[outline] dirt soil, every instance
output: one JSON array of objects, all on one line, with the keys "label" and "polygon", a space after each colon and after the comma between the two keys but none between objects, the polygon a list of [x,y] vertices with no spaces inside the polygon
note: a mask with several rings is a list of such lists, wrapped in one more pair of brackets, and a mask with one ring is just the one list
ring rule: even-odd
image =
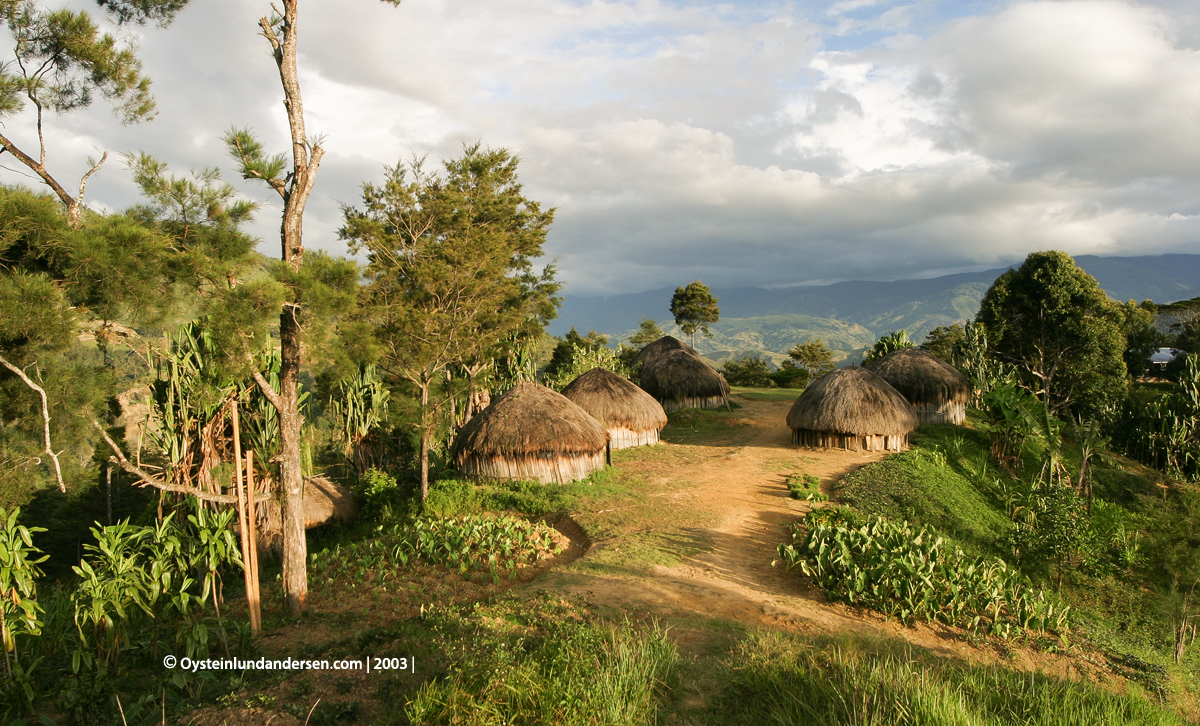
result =
[{"label": "dirt soil", "polygon": [[[680,534],[708,545],[672,564],[657,564],[642,572],[593,571],[588,562],[603,557],[606,549],[623,546],[619,538],[596,540],[581,559],[538,580],[536,586],[581,596],[597,607],[672,621],[682,650],[701,651],[708,639],[685,624],[698,616],[811,634],[851,633],[900,638],[934,653],[978,663],[1006,662],[1008,666],[1074,678],[1086,673],[1104,678],[1105,674],[1087,661],[1015,646],[972,645],[961,630],[933,623],[906,627],[872,612],[828,601],[820,590],[807,587],[803,577],[773,565],[777,546],[788,538],[786,527],[818,504],[792,499],[784,481],[789,473],[808,473],[819,477],[823,493],[830,494],[833,482],[863,466],[884,459],[884,453],[797,448],[785,421],[791,402],[751,400],[735,394],[739,427],[726,444],[666,444],[684,455],[668,457],[650,456],[621,463],[622,470],[667,488],[650,496],[661,497],[664,519],[700,524],[683,527]],[[620,514],[616,510],[581,514],[586,529],[603,529],[604,517]],[[669,488],[685,481],[689,486]]]},{"label": "dirt soil", "polygon": [[[314,591],[313,611],[324,615],[269,632],[260,644],[267,655],[293,654],[300,648],[335,642],[359,628],[396,622],[419,613],[418,601],[467,602],[493,596],[505,590],[538,590],[581,598],[607,617],[664,621],[684,655],[700,657],[723,650],[732,630],[752,626],[810,634],[852,634],[899,638],[938,655],[1073,678],[1087,677],[1121,690],[1125,683],[1102,666],[1103,657],[1046,653],[1032,647],[968,638],[963,631],[933,623],[906,627],[872,612],[830,602],[796,573],[773,566],[777,546],[787,538],[786,526],[818,504],[792,499],[784,482],[788,474],[816,474],[826,495],[837,480],[863,466],[884,458],[884,454],[797,448],[784,421],[791,401],[765,401],[734,395],[739,408],[714,427],[687,429],[686,416],[664,434],[671,443],[616,453],[618,475],[634,493],[622,499],[592,498],[587,510],[550,522],[562,536],[560,554],[522,572],[517,580],[493,584],[433,571],[420,578],[421,592],[381,601],[377,592]],[[315,676],[305,683],[305,706],[319,695],[331,703],[348,697],[361,701],[366,716],[379,707],[368,676],[347,674],[340,685]],[[183,722],[203,726],[296,722],[290,715],[267,709],[235,708],[198,710]],[[280,703],[295,701],[296,683],[291,678],[268,692]],[[688,706],[703,707],[702,693]],[[713,625],[723,621],[734,624],[730,629]]]}]

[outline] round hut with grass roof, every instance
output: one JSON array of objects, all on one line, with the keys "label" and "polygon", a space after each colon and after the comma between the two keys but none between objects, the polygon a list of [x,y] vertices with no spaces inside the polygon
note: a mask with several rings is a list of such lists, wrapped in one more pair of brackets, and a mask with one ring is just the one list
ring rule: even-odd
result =
[{"label": "round hut with grass roof", "polygon": [[695,350],[690,346],[672,336],[667,335],[645,346],[635,357],[633,361],[633,367],[636,371],[639,366],[643,368],[670,352],[678,350],[682,350],[697,355]]},{"label": "round hut with grass roof", "polygon": [[664,410],[668,412],[682,408],[715,408],[723,406],[729,408],[729,386],[723,376],[707,364],[694,352],[680,349],[668,351],[648,361],[643,367],[639,376],[640,387],[659,402]]},{"label": "round hut with grass roof", "polygon": [[605,466],[608,436],[603,426],[585,410],[561,394],[536,383],[520,382],[477,414],[461,429],[454,442],[451,453],[459,471],[466,475],[487,478],[534,480],[544,483],[568,483],[582,479]]},{"label": "round hut with grass roof", "polygon": [[972,392],[969,380],[957,369],[925,351],[915,348],[901,348],[868,365],[868,369],[888,382],[910,402],[922,423],[948,423],[960,425],[966,421],[966,407]]},{"label": "round hut with grass roof", "polygon": [[898,451],[907,447],[909,433],[920,424],[917,414],[905,398],[887,382],[865,368],[848,367],[835,370],[816,379],[796,400],[787,416],[787,422],[793,433],[792,442],[801,446],[819,448],[838,448],[855,451]]},{"label": "round hut with grass roof", "polygon": [[653,445],[659,443],[659,433],[668,421],[664,408],[650,395],[626,379],[601,368],[594,368],[578,377],[562,391],[563,395],[574,402],[603,424],[607,430],[611,449],[620,449],[644,445]]}]

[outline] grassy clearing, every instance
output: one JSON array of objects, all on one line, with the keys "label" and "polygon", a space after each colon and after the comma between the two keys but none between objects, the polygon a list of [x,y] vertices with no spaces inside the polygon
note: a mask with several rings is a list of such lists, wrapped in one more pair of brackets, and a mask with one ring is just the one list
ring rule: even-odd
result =
[{"label": "grassy clearing", "polygon": [[[1054,592],[1073,609],[1071,639],[1118,672],[1179,703],[1195,703],[1195,680],[1200,676],[1200,650],[1189,647],[1177,664],[1172,657],[1174,638],[1171,622],[1179,618],[1178,603],[1168,589],[1172,553],[1194,540],[1187,525],[1196,497],[1187,486],[1165,481],[1161,474],[1117,456],[1102,457],[1091,469],[1094,499],[1091,514],[1082,514],[1073,534],[1074,547],[1066,566],[1052,557],[1015,556],[1021,533],[1013,519],[1028,502],[1029,483],[1021,483],[991,460],[986,435],[969,429],[946,426],[922,426],[912,435],[913,449],[867,466],[842,480],[835,490],[835,498],[863,512],[911,522],[915,526],[930,526],[974,556],[998,557],[1019,566],[1037,585]],[[1024,478],[1034,477],[1039,468],[1037,447],[1031,447],[1022,465]],[[1079,450],[1068,442],[1062,453],[1068,473],[1078,470]],[[1125,662],[1139,664],[1136,669],[1118,665]]]},{"label": "grassy clearing", "polygon": [[747,429],[753,422],[738,414],[738,405],[734,403],[732,412],[721,409],[681,409],[668,414],[668,423],[661,433],[661,440],[674,444],[727,445],[736,445],[744,441]]},{"label": "grassy clearing", "polygon": [[780,401],[793,402],[802,393],[803,389],[789,388],[755,388],[735,386],[731,388],[731,393],[755,401]]},{"label": "grassy clearing", "polygon": [[1075,682],[1035,673],[1022,673],[999,667],[973,666],[946,659],[936,659],[925,652],[894,641],[871,641],[849,638],[812,640],[779,633],[757,633],[738,644],[730,659],[730,677],[719,697],[710,706],[709,723],[735,725],[783,724],[900,726],[905,725],[1003,725],[1076,726],[1140,724],[1182,725],[1188,723],[1176,713],[1153,704],[1133,686],[1128,694],[1116,694],[1087,682]]}]

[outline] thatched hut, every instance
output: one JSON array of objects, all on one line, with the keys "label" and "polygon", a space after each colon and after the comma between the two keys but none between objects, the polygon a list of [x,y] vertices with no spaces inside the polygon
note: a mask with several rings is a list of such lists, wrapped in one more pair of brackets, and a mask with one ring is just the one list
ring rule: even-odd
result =
[{"label": "thatched hut", "polygon": [[608,432],[611,450],[659,443],[659,433],[668,421],[664,408],[650,395],[626,379],[601,368],[594,368],[578,377],[562,391],[563,395],[581,407],[604,425]]},{"label": "thatched hut", "polygon": [[646,346],[634,357],[633,366],[636,370],[639,365],[644,368],[667,353],[672,351],[681,350],[696,354],[694,348],[668,334]]},{"label": "thatched hut", "polygon": [[884,380],[866,369],[858,367],[848,367],[835,370],[816,379],[796,400],[787,416],[787,423],[793,431],[793,443],[809,447],[875,451],[884,450],[897,451],[907,447],[908,433],[919,425],[919,420],[914,410],[904,397]]},{"label": "thatched hut", "polygon": [[452,448],[452,456],[462,474],[489,478],[537,480],[542,483],[567,483],[584,478],[605,465],[608,436],[603,426],[582,408],[561,394],[536,383],[520,382],[475,416],[460,430]]},{"label": "thatched hut", "polygon": [[966,421],[966,406],[972,392],[969,380],[957,369],[925,351],[915,348],[901,348],[868,365],[868,369],[885,380],[904,396],[916,411],[921,423],[949,423],[961,425]]},{"label": "thatched hut", "polygon": [[[304,502],[303,511],[306,530],[333,521],[344,521],[352,517],[357,511],[356,503],[350,491],[340,484],[323,477],[304,477]],[[269,550],[279,550],[281,545],[281,512],[279,500],[275,499],[262,506],[261,515],[258,519],[258,529],[257,540],[260,546]]]},{"label": "thatched hut", "polygon": [[714,408],[729,405],[729,385],[721,374],[709,366],[696,354],[688,350],[671,350],[643,365],[639,378],[640,387],[660,402],[665,412],[684,408]]}]

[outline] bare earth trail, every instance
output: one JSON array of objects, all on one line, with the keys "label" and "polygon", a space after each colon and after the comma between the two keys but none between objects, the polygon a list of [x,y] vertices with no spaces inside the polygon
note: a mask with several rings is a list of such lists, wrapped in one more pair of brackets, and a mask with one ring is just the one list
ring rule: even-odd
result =
[{"label": "bare earth trail", "polygon": [[[699,545],[675,564],[650,566],[649,571],[622,573],[611,568],[589,567],[590,560],[602,560],[608,548],[623,546],[619,538],[598,538],[585,555],[566,567],[550,571],[533,586],[581,596],[596,606],[665,619],[718,618],[754,625],[812,633],[855,633],[899,637],[936,653],[987,662],[998,661],[996,652],[969,647],[956,633],[937,625],[900,626],[872,613],[829,602],[820,591],[806,588],[797,574],[772,565],[778,544],[787,538],[786,528],[814,505],[791,498],[783,481],[789,473],[810,473],[820,478],[823,491],[828,492],[832,483],[864,465],[884,458],[884,454],[798,448],[792,444],[785,418],[791,402],[752,400],[735,395],[741,424],[728,445],[666,444],[679,452],[676,456],[650,456],[620,463],[622,470],[661,486],[661,519],[680,522],[675,534]],[[605,517],[620,513],[616,509],[585,513],[579,518],[586,530],[603,529]]]}]

